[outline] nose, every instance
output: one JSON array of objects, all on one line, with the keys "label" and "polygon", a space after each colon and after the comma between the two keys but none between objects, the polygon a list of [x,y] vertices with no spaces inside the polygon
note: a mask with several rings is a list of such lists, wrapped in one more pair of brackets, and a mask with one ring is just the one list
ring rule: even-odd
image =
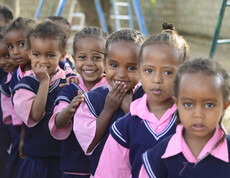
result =
[{"label": "nose", "polygon": [[41,56],[39,61],[41,65],[42,64],[46,64],[47,63],[47,59],[43,56]]},{"label": "nose", "polygon": [[86,62],[85,60],[85,65],[89,66],[93,66],[94,64],[93,59],[87,58]]},{"label": "nose", "polygon": [[121,78],[125,78],[127,76],[126,71],[124,68],[120,68],[118,71],[117,75]]},{"label": "nose", "polygon": [[202,106],[198,105],[194,107],[194,112],[193,116],[196,118],[204,118],[204,115]]},{"label": "nose", "polygon": [[162,72],[156,72],[153,74],[152,81],[154,83],[159,84],[163,82],[163,77],[161,73]]},{"label": "nose", "polygon": [[13,53],[14,55],[19,53],[19,48],[15,46],[13,49]]}]

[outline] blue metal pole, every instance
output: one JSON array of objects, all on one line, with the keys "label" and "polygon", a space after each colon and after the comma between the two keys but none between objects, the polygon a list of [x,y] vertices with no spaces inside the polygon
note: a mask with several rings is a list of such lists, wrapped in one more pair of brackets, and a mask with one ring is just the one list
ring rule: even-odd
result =
[{"label": "blue metal pole", "polygon": [[133,22],[132,11],[130,3],[130,0],[128,0],[129,5],[128,6],[129,22],[129,27],[133,29],[134,27]]},{"label": "blue metal pole", "polygon": [[35,19],[38,20],[40,16],[42,7],[43,7],[44,3],[45,0],[40,0],[39,3],[35,16]]},{"label": "blue metal pole", "polygon": [[56,11],[55,15],[58,16],[62,15],[63,11],[66,1],[67,0],[60,0]]},{"label": "blue metal pole", "polygon": [[223,0],[222,3],[221,9],[219,15],[217,22],[216,28],[212,43],[210,52],[209,57],[210,58],[212,58],[215,52],[216,46],[220,31],[223,18],[223,17],[227,3],[227,0]]},{"label": "blue metal pole", "polygon": [[137,17],[139,27],[141,32],[147,37],[148,35],[147,29],[145,23],[144,18],[141,11],[140,5],[138,0],[133,0],[134,9]]},{"label": "blue metal pole", "polygon": [[108,31],[104,15],[103,11],[101,7],[100,0],[94,0],[95,5],[96,7],[100,22],[101,26],[105,32],[109,32]]}]

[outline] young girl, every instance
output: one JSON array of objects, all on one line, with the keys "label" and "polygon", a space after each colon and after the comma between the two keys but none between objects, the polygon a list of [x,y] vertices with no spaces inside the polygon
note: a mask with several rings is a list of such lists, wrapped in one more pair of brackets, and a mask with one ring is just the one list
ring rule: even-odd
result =
[{"label": "young girl", "polygon": [[120,119],[113,124],[110,130],[110,135],[104,147],[97,170],[94,177],[113,177],[117,178],[124,177],[138,177],[139,171],[141,167],[141,154],[148,149],[158,144],[158,142],[162,140],[162,138],[175,132],[175,125],[176,117],[174,113],[176,109],[172,99],[173,87],[173,82],[175,74],[180,65],[186,60],[188,49],[187,44],[183,38],[177,34],[172,24],[163,23],[163,30],[160,34],[152,36],[145,41],[141,48],[139,58],[139,71],[142,85],[146,94],[143,97],[131,102],[130,113]]},{"label": "young girl", "polygon": [[89,159],[84,153],[79,144],[73,132],[72,127],[72,122],[73,116],[78,106],[82,99],[80,95],[82,93],[87,92],[93,89],[107,84],[106,78],[103,76],[104,68],[103,56],[104,51],[105,41],[107,34],[98,27],[84,27],[81,31],[77,32],[74,38],[73,47],[73,57],[77,71],[80,75],[78,76],[79,84],[72,83],[64,87],[60,92],[55,102],[54,114],[52,116],[49,122],[49,126],[51,134],[54,138],[59,140],[63,140],[62,144],[61,155],[61,170],[63,173],[63,177],[74,177],[74,175],[77,177],[89,177]]},{"label": "young girl", "polygon": [[15,86],[13,100],[15,110],[25,124],[25,129],[24,150],[26,157],[19,171],[18,178],[29,177],[60,177],[60,167],[59,163],[60,147],[60,142],[51,137],[48,127],[48,122],[52,114],[52,106],[60,90],[59,83],[66,83],[66,76],[69,74],[58,67],[58,62],[65,57],[66,35],[59,26],[49,21],[44,21],[31,30],[27,36],[27,46],[29,57],[30,57],[33,71],[31,74],[26,76]]},{"label": "young girl", "polygon": [[[139,78],[137,67],[137,60],[140,48],[141,45],[145,38],[141,33],[135,30],[127,29],[123,29],[110,35],[106,42],[105,53],[105,66],[106,78],[109,85],[97,88],[84,95],[84,102],[82,102],[74,116],[74,132],[83,150],[86,154],[90,154],[90,174],[94,175],[99,159],[102,150],[105,142],[108,136],[108,129],[113,122],[118,118],[129,112],[129,106],[132,100],[135,100],[143,95],[143,89],[137,85]],[[87,73],[91,73],[89,70]]]},{"label": "young girl", "polygon": [[175,96],[174,100],[178,108],[178,118],[181,123],[177,128],[176,133],[171,137],[166,138],[154,148],[144,153],[143,158],[143,165],[140,173],[140,177],[189,177],[195,177],[199,178],[208,177],[213,177],[224,178],[229,177],[230,173],[229,153],[230,149],[230,137],[226,135],[221,126],[222,117],[229,104],[230,89],[229,76],[225,70],[216,62],[206,59],[197,59],[186,63],[180,68],[176,76],[174,84],[174,92]]},{"label": "young girl", "polygon": [[[5,176],[7,165],[10,165],[12,161],[9,163],[8,159],[12,160],[12,153],[9,158],[9,154],[8,151],[10,148],[10,146],[13,142],[15,138],[15,128],[11,125],[5,125],[2,120],[12,120],[11,117],[11,100],[10,96],[11,94],[9,90],[9,83],[11,79],[13,70],[17,67],[17,65],[10,57],[4,36],[3,31],[6,27],[0,27],[0,67],[7,75],[3,76],[1,72],[1,83],[0,87],[1,95],[0,100],[1,98],[1,106],[0,111],[1,109],[0,128],[0,146],[1,144],[0,155],[1,159],[0,160],[0,177],[5,177]],[[15,150],[13,146],[13,149],[11,149],[11,153],[15,151],[15,154],[19,155],[18,154],[18,146]],[[15,172],[17,171],[11,169],[8,173],[11,172]]]}]

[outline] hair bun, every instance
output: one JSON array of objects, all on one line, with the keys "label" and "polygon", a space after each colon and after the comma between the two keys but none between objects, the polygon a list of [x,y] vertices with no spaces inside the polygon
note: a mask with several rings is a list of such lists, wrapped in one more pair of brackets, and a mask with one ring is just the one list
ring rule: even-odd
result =
[{"label": "hair bun", "polygon": [[174,25],[172,24],[167,23],[169,22],[163,22],[162,26],[163,30],[170,30],[175,31]]}]

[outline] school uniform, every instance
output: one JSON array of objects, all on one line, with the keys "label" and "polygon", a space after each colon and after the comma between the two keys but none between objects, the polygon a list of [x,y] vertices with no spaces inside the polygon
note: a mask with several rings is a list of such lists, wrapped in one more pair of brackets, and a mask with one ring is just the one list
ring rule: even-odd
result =
[{"label": "school uniform", "polygon": [[[78,95],[78,90],[79,90],[83,93],[88,92],[88,90],[85,85],[81,76],[77,76],[79,82],[78,84],[72,83],[71,84],[64,87],[60,92],[55,102],[54,106],[54,112],[49,122],[49,127],[51,134],[54,138],[58,140],[62,140],[61,155],[60,153],[61,170],[63,174],[63,177],[67,178],[68,177],[89,177],[89,160],[88,156],[85,155],[76,138],[73,131],[73,125],[72,127],[73,118],[72,118],[67,126],[63,128],[57,128],[55,124],[55,118],[59,112],[60,112],[68,106],[73,99],[74,97]],[[107,85],[106,77],[102,77],[100,81],[91,89],[93,89],[98,88],[96,87]]]},{"label": "school uniform", "polygon": [[141,161],[141,155],[148,149],[156,146],[161,140],[167,136],[175,133],[176,127],[175,122],[177,117],[175,113],[176,109],[176,105],[175,104],[165,112],[162,118],[158,119],[154,114],[149,111],[147,105],[148,97],[145,93],[144,96],[132,102],[130,108],[130,113],[117,120],[110,129],[110,135],[106,142],[95,174],[95,178],[106,177],[122,178],[123,177],[138,177],[142,162]]},{"label": "school uniform", "polygon": [[221,139],[224,133],[218,125],[213,135],[204,147],[197,158],[194,157],[183,137],[183,131],[184,127],[181,123],[177,128],[176,133],[171,137],[166,138],[154,148],[147,151],[143,154],[143,165],[140,172],[140,177],[158,177],[165,178],[163,177],[172,178],[187,178],[191,177],[202,178],[206,177],[213,178],[224,178],[229,177],[230,173],[229,153],[230,147],[230,137],[229,135],[215,148],[216,143]]},{"label": "school uniform", "polygon": [[[12,125],[15,132],[14,138],[11,149],[10,150],[10,155],[7,169],[6,174],[6,178],[13,178],[17,176],[18,172],[19,169],[23,162],[23,160],[19,155],[19,145],[22,122],[21,120],[15,111],[12,102],[12,93],[14,86],[27,74],[22,71],[22,70],[21,66],[17,66],[19,67],[15,69],[12,74],[9,73],[2,83],[1,88],[2,92],[1,97],[2,95],[2,108],[4,113],[3,116],[3,120],[4,124],[8,125]],[[26,71],[29,72],[31,71]]]},{"label": "school uniform", "polygon": [[[107,129],[104,135],[104,136],[100,142],[94,149],[91,153],[86,153],[88,148],[92,141],[95,135],[96,129],[96,120],[102,111],[103,110],[107,94],[109,93],[110,89],[109,85],[105,85],[107,86],[100,87],[90,91],[89,93],[84,93],[84,102],[79,107],[74,116],[74,125],[73,129],[76,136],[85,154],[89,155],[90,163],[90,175],[94,175],[96,169],[99,161],[100,156],[104,146],[105,142],[108,137],[109,133],[109,127],[119,118],[125,115],[122,109],[118,108],[114,113],[111,119]],[[143,96],[144,92],[142,86],[138,85],[134,88],[133,100],[135,100]]]},{"label": "school uniform", "polygon": [[0,152],[0,177],[5,177],[5,175],[8,163],[9,157],[8,148],[9,150],[10,145],[12,142],[14,138],[15,133],[14,129],[10,126],[5,125],[3,122],[3,114],[5,114],[5,112],[2,112],[2,106],[3,106],[7,103],[2,102],[2,92],[4,92],[3,88],[2,90],[2,85],[6,79],[7,77],[7,73],[5,72],[0,68],[0,84],[1,82],[0,89],[1,93],[0,100],[1,100],[0,107],[0,143],[1,147]]},{"label": "school uniform", "polygon": [[57,72],[51,79],[48,94],[47,101],[43,115],[40,121],[36,122],[29,117],[31,108],[39,88],[40,82],[36,77],[34,73],[21,79],[19,83],[14,87],[13,94],[13,100],[14,108],[16,112],[24,123],[25,130],[24,145],[24,153],[27,155],[20,169],[18,174],[18,178],[31,177],[35,178],[48,177],[60,177],[60,168],[59,159],[61,143],[53,138],[50,134],[48,127],[48,122],[53,113],[53,104],[60,90],[59,84],[66,83],[66,78],[71,75],[68,72],[64,71],[58,67]]}]

